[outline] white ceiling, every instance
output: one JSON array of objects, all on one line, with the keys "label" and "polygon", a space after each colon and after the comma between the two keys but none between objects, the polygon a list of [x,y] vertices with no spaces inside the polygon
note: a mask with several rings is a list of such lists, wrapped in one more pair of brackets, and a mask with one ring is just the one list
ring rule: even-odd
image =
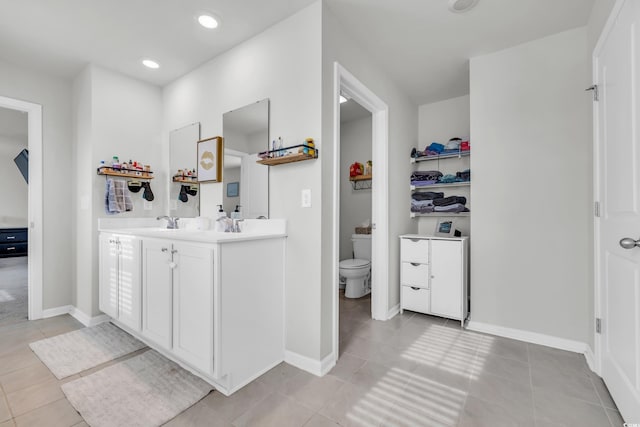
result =
[{"label": "white ceiling", "polygon": [[[75,76],[86,63],[93,63],[159,85],[165,85],[205,62],[314,2],[315,0],[57,0],[0,0],[0,58],[69,78]],[[449,13],[447,0],[325,0],[333,12],[358,42],[366,49],[418,105],[468,93],[468,58],[490,52],[586,24],[594,0],[481,0],[477,6],[466,14]],[[204,30],[194,20],[200,11],[210,11],[221,17],[222,25],[216,30]],[[143,57],[153,58],[161,64],[160,70],[149,70],[139,64]]]}]

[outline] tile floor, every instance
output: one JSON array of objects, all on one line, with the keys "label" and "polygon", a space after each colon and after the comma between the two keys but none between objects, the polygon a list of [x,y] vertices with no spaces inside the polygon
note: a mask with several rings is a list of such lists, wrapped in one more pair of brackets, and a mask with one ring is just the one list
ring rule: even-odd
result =
[{"label": "tile floor", "polygon": [[[387,322],[372,321],[369,316],[370,299],[348,300],[340,298],[341,358],[328,376],[318,378],[285,364],[281,364],[228,398],[214,391],[165,426],[300,426],[313,427],[336,426],[479,426],[483,427],[516,426],[556,427],[561,426],[622,427],[622,421],[602,381],[589,371],[582,356],[548,348],[461,330],[456,323],[437,318],[406,312]],[[70,315],[0,327],[0,427],[19,426],[84,426],[82,419],[66,400],[60,389],[61,384],[28,348],[29,342],[82,327]]]},{"label": "tile floor", "polygon": [[2,326],[27,320],[28,307],[27,306],[27,295],[28,291],[27,284],[27,257],[10,257],[8,258],[0,258],[0,326]]}]

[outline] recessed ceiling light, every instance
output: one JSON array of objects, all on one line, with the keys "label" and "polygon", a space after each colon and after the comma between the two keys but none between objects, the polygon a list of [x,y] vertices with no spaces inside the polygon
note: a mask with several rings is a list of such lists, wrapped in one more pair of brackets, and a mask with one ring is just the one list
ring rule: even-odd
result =
[{"label": "recessed ceiling light", "polygon": [[219,23],[217,19],[213,16],[208,14],[202,14],[197,18],[200,25],[208,29],[214,29],[218,27]]},{"label": "recessed ceiling light", "polygon": [[344,103],[348,101],[348,99],[342,95],[340,95],[340,104]]},{"label": "recessed ceiling light", "polygon": [[147,67],[151,69],[157,69],[161,66],[155,61],[150,59],[144,59],[143,61],[142,59],[142,64]]},{"label": "recessed ceiling light", "polygon": [[468,11],[475,7],[479,0],[449,0],[449,8],[452,12],[457,13],[463,13]]}]

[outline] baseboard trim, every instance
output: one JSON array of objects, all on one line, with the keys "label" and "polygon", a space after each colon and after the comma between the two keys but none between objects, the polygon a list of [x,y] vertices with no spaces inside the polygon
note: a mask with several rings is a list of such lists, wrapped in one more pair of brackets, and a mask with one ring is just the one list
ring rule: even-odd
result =
[{"label": "baseboard trim", "polygon": [[400,305],[399,303],[387,311],[387,319],[388,320],[396,316],[400,311]]},{"label": "baseboard trim", "polygon": [[308,372],[319,377],[323,376],[330,371],[336,362],[332,353],[321,360],[313,359],[291,351],[286,350],[285,353],[285,362],[291,365]]},{"label": "baseboard trim", "polygon": [[533,332],[516,329],[473,321],[469,321],[467,327],[470,331],[475,331],[526,342],[555,348],[577,353],[586,354],[588,347],[586,343]]},{"label": "baseboard trim", "polygon": [[69,312],[70,315],[87,327],[94,326],[106,322],[110,320],[109,316],[103,314],[93,317],[92,317],[75,307],[73,307]]},{"label": "baseboard trim", "polygon": [[66,314],[69,314],[73,308],[73,306],[71,305],[65,305],[67,306],[62,306],[48,309],[44,309],[42,312],[42,318],[48,318]]},{"label": "baseboard trim", "polygon": [[591,347],[587,344],[585,344],[586,348],[585,352],[584,353],[587,363],[592,372],[593,372],[599,375],[598,371],[596,369],[595,359],[595,355]]}]

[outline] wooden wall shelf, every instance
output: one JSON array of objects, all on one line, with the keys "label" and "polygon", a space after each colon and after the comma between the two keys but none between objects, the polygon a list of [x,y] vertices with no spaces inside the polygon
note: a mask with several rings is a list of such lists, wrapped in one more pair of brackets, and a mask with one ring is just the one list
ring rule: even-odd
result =
[{"label": "wooden wall shelf", "polygon": [[148,180],[153,179],[153,172],[149,171],[142,171],[126,170],[114,169],[110,167],[100,167],[96,170],[98,175],[111,176],[123,178],[137,179],[142,180]]},{"label": "wooden wall shelf", "polygon": [[173,182],[187,184],[197,185],[198,183],[197,177],[191,177],[175,176],[171,178]]},{"label": "wooden wall shelf", "polygon": [[[261,153],[261,155],[265,155],[269,156],[257,161],[257,163],[269,166],[272,166],[290,163],[314,159],[318,158],[319,150],[314,146],[310,146],[306,144],[301,144]],[[305,150],[315,153],[313,154],[306,154],[302,152],[280,156],[275,156],[271,157],[272,155],[287,152],[292,149],[296,149],[300,147],[307,149]]]}]

